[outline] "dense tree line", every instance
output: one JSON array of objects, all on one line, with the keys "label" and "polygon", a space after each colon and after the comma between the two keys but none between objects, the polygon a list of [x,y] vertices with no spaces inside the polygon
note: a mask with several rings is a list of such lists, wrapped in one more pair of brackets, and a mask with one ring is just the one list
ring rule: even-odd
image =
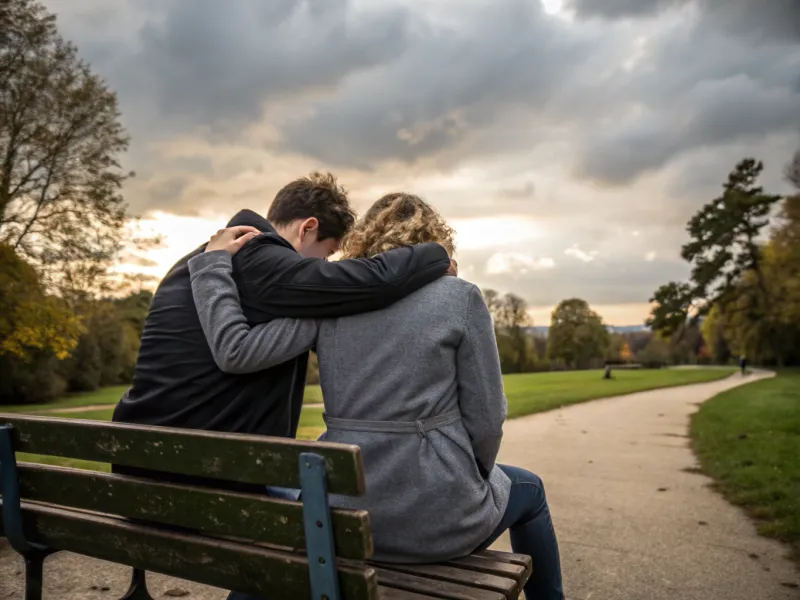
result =
[{"label": "dense tree line", "polygon": [[0,245],[0,404],[47,402],[68,391],[88,391],[107,385],[131,382],[142,329],[151,298],[151,292],[139,291],[119,297],[85,298],[77,302],[69,302],[63,297],[47,293],[35,268],[5,245]]},{"label": "dense tree line", "polygon": [[[591,309],[586,301],[574,298],[562,301],[551,314],[551,323],[546,335],[534,333],[526,302],[521,298],[513,294],[502,295],[491,289],[485,289],[483,294],[493,320],[503,373],[515,373],[556,370],[598,368],[608,363],[630,363],[636,355],[645,349],[651,336],[646,332],[623,334],[610,333],[599,315]],[[667,357],[661,364],[669,362]]]}]

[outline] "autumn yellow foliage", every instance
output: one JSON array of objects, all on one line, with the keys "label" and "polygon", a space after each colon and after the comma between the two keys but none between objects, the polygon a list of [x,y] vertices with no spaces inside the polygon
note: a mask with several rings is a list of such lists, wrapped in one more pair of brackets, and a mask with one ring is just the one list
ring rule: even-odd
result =
[{"label": "autumn yellow foliage", "polygon": [[12,248],[0,243],[0,355],[11,354],[24,360],[28,359],[32,351],[48,351],[63,361],[75,347],[82,331],[81,322],[60,299],[46,294],[33,267],[17,256]]}]

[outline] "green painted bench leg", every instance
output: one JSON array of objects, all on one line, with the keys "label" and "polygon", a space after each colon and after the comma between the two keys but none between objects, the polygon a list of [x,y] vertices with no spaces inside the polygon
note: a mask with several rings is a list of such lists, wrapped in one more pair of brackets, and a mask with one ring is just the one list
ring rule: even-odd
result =
[{"label": "green painted bench leg", "polygon": [[0,426],[0,496],[2,500],[1,506],[5,535],[12,548],[23,557],[25,566],[25,600],[42,600],[43,566],[46,557],[57,551],[38,544],[29,543],[24,536],[17,465],[12,433],[13,426],[3,422]]},{"label": "green painted bench leg", "polygon": [[128,590],[124,596],[119,600],[153,600],[147,589],[146,578],[146,571],[138,569],[133,569],[132,573],[131,582]]},{"label": "green painted bench leg", "polygon": [[45,559],[51,552],[32,552],[24,556],[25,574],[25,600],[42,600],[43,586],[43,567]]}]

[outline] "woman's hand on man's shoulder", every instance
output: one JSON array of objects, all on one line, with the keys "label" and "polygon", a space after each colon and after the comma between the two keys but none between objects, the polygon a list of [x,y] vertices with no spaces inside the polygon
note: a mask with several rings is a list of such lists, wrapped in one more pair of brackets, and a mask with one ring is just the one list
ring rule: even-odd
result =
[{"label": "woman's hand on man's shoulder", "polygon": [[257,228],[249,226],[234,226],[218,230],[211,238],[206,247],[205,252],[210,252],[218,250],[224,250],[233,255],[237,252],[249,241],[261,233]]}]

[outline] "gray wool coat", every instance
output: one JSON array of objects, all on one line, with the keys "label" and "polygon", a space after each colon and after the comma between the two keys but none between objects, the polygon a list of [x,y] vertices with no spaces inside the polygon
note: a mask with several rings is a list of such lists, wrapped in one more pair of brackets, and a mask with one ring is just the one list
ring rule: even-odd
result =
[{"label": "gray wool coat", "polygon": [[477,287],[457,277],[444,277],[383,310],[323,321],[284,319],[249,328],[240,307],[228,252],[218,251],[198,255],[189,261],[194,298],[203,329],[220,369],[240,373],[263,369],[306,351],[316,343],[327,428],[320,440],[360,445],[365,465],[366,495],[354,498],[335,495],[333,505],[369,510],[377,561],[422,562],[439,561],[467,555],[483,543],[496,528],[507,506],[511,482],[495,465],[506,414],[499,359],[490,315]]}]

